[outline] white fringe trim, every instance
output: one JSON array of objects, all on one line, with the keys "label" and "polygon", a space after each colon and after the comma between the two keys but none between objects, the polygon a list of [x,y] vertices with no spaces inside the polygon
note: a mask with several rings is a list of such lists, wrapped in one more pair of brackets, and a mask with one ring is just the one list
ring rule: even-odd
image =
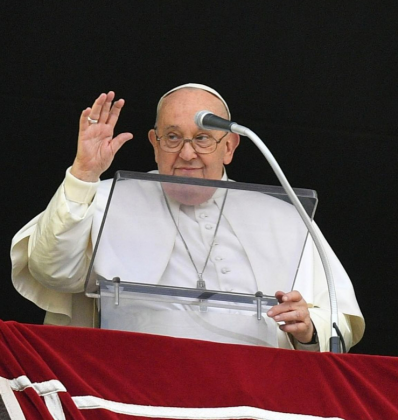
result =
[{"label": "white fringe trim", "polygon": [[0,394],[11,420],[26,420],[21,408],[12,388],[11,389],[10,381],[0,376]]},{"label": "white fringe trim", "polygon": [[[61,402],[58,393],[61,392],[66,392],[66,389],[60,381],[56,380],[51,380],[39,383],[32,383],[27,376],[21,376],[9,381],[11,388],[15,391],[23,391],[29,387],[33,388],[39,396],[43,397],[48,410],[54,420],[66,420]],[[13,416],[11,420],[14,420]]]},{"label": "white fringe trim", "polygon": [[[334,417],[324,417],[287,413],[275,412],[247,406],[207,408],[194,408],[172,407],[148,406],[122,403],[108,400],[92,396],[76,396],[72,398],[77,408],[81,410],[100,409],[105,409],[112,412],[126,415],[152,418],[156,418],[188,420],[234,420],[240,419],[263,420],[343,420],[345,419]],[[60,381],[56,380],[51,380],[39,383],[32,383],[25,375],[12,380],[8,380],[0,377],[0,392],[12,420],[26,420],[13,391],[23,391],[29,387],[35,389],[38,394],[43,397],[47,407],[54,420],[65,420],[62,404],[58,395],[59,392],[66,392],[66,389]]]},{"label": "white fringe trim", "polygon": [[253,407],[243,406],[238,407],[204,408],[159,407],[120,403],[106,400],[92,396],[71,397],[79,409],[105,409],[116,413],[128,415],[152,418],[179,419],[190,420],[223,420],[242,419],[265,420],[340,420],[344,419],[334,417],[330,418],[321,417],[306,415],[273,412]]}]

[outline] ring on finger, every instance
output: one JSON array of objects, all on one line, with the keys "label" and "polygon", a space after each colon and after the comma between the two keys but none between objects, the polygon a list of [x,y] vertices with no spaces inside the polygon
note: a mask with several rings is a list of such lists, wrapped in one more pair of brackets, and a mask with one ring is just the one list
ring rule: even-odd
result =
[{"label": "ring on finger", "polygon": [[92,124],[96,124],[98,123],[98,119],[94,119],[90,118],[90,116],[87,117],[89,123]]}]

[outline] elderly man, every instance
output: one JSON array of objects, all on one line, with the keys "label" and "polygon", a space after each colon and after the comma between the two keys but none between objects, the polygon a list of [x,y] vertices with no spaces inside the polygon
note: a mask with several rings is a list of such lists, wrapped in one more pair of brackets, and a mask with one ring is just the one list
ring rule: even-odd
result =
[{"label": "elderly man", "polygon": [[[84,295],[84,282],[92,252],[92,240],[97,234],[92,221],[102,216],[103,205],[109,191],[109,184],[99,181],[101,174],[108,169],[115,155],[125,142],[133,138],[132,133],[122,133],[113,138],[114,129],[124,104],[122,98],[114,102],[114,92],[98,96],[91,108],[86,109],[81,113],[77,152],[72,166],[67,171],[65,179],[45,211],[34,219],[15,236],[12,247],[13,281],[16,288],[21,294],[47,311],[45,323],[60,325],[95,326],[95,304]],[[228,106],[219,93],[204,85],[186,84],[167,92],[159,101],[155,128],[149,131],[149,140],[153,146],[159,174],[219,180],[226,178],[224,166],[229,164],[239,143],[238,134],[207,130],[200,130],[194,122],[196,112],[205,109],[224,118],[230,118]],[[311,242],[305,252],[312,268],[305,289],[310,285],[311,292],[304,296],[297,290],[274,291],[280,304],[268,311],[267,315],[279,323],[279,347],[327,351],[330,327],[327,288],[318,255]],[[325,241],[336,279],[339,296],[339,325],[348,348],[360,340],[363,334],[364,322],[350,281],[341,265]],[[174,275],[181,256],[185,251],[178,248],[176,239],[175,249],[171,250],[170,261],[165,270],[165,274]],[[248,278],[256,282],[256,274],[245,257],[240,257]],[[233,232],[222,232],[224,224],[220,223],[221,235],[236,241]],[[245,251],[237,240],[234,253],[244,255]],[[175,236],[184,239],[176,224]],[[193,257],[185,243],[189,255],[183,255],[186,261]],[[215,270],[209,269],[214,277]],[[211,249],[205,252],[210,256]]]}]

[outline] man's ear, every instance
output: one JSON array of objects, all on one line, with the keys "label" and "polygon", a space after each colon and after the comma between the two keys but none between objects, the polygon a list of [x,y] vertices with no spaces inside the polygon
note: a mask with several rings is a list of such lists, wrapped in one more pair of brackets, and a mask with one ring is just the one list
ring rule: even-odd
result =
[{"label": "man's ear", "polygon": [[225,151],[223,162],[226,166],[227,165],[232,161],[234,153],[240,142],[240,137],[238,134],[234,133],[229,133],[226,138]]},{"label": "man's ear", "polygon": [[159,145],[157,140],[156,139],[156,134],[154,129],[150,129],[148,133],[148,138],[152,145],[154,149],[155,160],[157,164],[158,162],[158,149]]}]

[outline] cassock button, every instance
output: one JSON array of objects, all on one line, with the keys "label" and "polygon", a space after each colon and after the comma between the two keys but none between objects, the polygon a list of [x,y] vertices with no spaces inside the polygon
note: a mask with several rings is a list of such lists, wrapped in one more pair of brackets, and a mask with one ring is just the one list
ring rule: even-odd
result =
[{"label": "cassock button", "polygon": [[205,219],[207,216],[207,214],[205,213],[201,213],[200,216],[200,218]]},{"label": "cassock button", "polygon": [[220,256],[218,256],[214,259],[217,261],[220,261],[224,259]]},{"label": "cassock button", "polygon": [[214,227],[210,224],[206,224],[205,227],[207,230],[212,230],[213,228]]},{"label": "cassock button", "polygon": [[229,268],[225,267],[221,269],[221,272],[224,274],[226,274],[231,271]]}]

